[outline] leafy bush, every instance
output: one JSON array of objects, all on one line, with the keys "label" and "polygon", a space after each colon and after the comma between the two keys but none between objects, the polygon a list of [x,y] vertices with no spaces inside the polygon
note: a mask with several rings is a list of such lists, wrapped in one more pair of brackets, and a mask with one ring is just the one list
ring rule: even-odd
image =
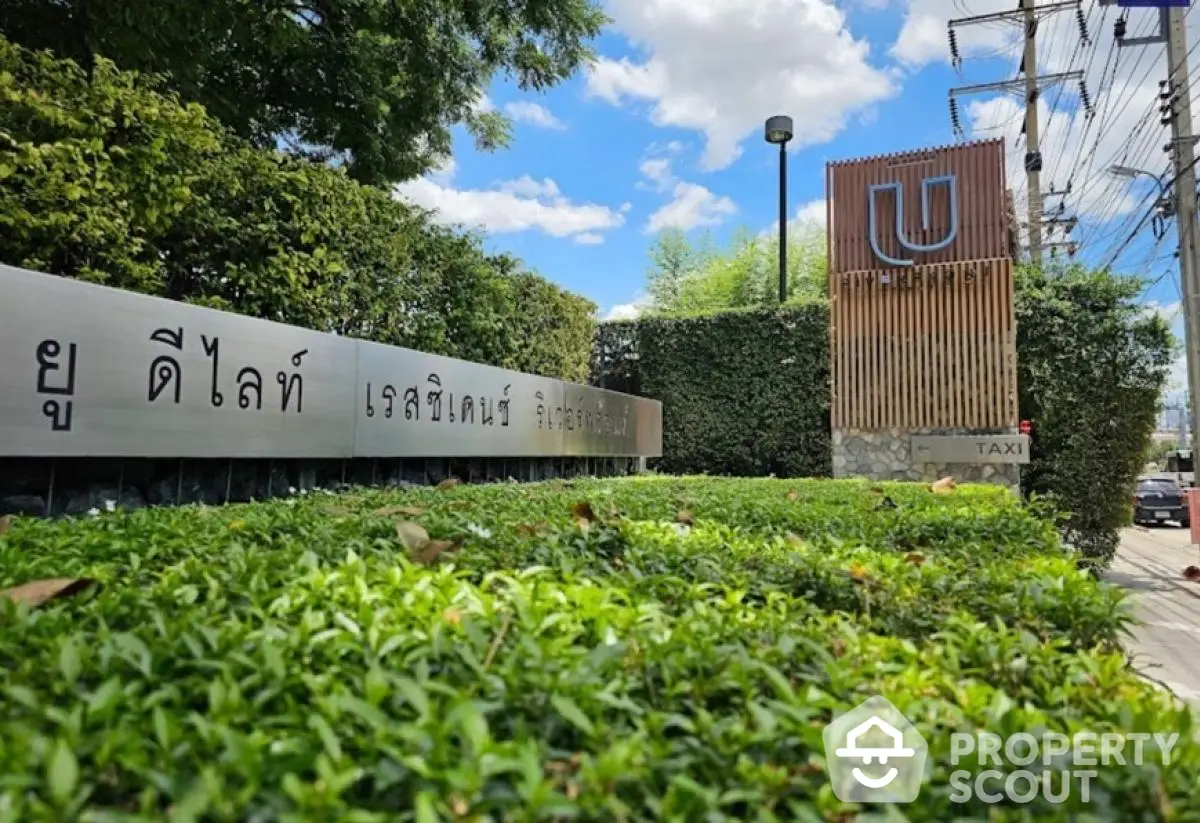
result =
[{"label": "leafy bush", "polygon": [[251,148],[227,134],[199,106],[182,104],[156,80],[116,70],[110,62],[98,60],[89,75],[71,63],[28,52],[0,39],[0,262],[302,326],[570,380],[582,380],[588,369],[595,305],[521,269],[518,260],[485,254],[479,238],[434,225],[428,214],[393,198],[388,192],[353,182],[343,170]]},{"label": "leafy bush", "polygon": [[606,323],[599,327],[593,358],[593,382],[611,388],[633,391],[663,402],[663,457],[658,466],[666,472],[734,475],[827,476],[832,472],[829,414],[828,310],[825,304],[814,303],[794,307],[723,312],[689,317],[648,316],[634,321]]},{"label": "leafy bush", "polygon": [[1104,568],[1110,563],[1119,542],[1119,529],[1130,522],[1130,499],[1136,478],[1143,469],[1150,439],[1156,425],[1159,398],[1166,385],[1174,349],[1171,333],[1162,318],[1148,313],[1138,302],[1145,284],[1136,279],[1072,267],[1064,269],[1023,269],[1018,272],[1016,299],[1018,382],[1021,416],[1035,421],[1030,464],[1022,469],[1022,491],[1044,496],[1065,512],[1065,537],[1082,551],[1089,564]]},{"label": "leafy bush", "polygon": [[[331,820],[544,819],[828,820],[853,818],[828,788],[820,731],[831,716],[881,693],[903,710],[929,742],[931,768],[920,802],[904,809],[913,821],[1088,816],[1076,792],[1062,805],[993,806],[949,801],[949,734],[954,731],[1179,732],[1169,765],[1100,765],[1091,792],[1114,819],[1189,819],[1200,810],[1200,753],[1189,712],[1132,673],[1108,646],[1124,621],[1120,595],[1075,569],[1051,528],[1000,489],[967,488],[941,497],[916,486],[843,482],[643,478],[309,497],[263,504],[116,513],[78,521],[19,521],[0,541],[0,586],[46,576],[93,576],[104,583],[99,592],[29,610],[0,599],[0,821],[133,820]],[[414,524],[461,547],[427,567],[409,554]]]}]

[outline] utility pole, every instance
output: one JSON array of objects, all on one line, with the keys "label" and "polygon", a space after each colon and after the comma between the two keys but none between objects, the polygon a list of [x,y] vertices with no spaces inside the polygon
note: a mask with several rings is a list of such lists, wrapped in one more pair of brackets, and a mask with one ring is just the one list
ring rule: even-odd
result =
[{"label": "utility pole", "polygon": [[1174,187],[1179,238],[1188,382],[1190,432],[1193,442],[1198,430],[1195,398],[1200,398],[1200,341],[1196,336],[1200,328],[1200,282],[1197,277],[1200,269],[1197,253],[1195,147],[1193,135],[1185,10],[1177,7],[1159,9],[1167,42],[1168,78],[1164,93],[1163,114],[1170,117],[1172,138],[1171,145],[1176,178]]},{"label": "utility pole", "polygon": [[1033,0],[1021,0],[1025,35],[1022,69],[1025,77],[1026,101],[1025,133],[1026,139],[1025,169],[1027,176],[1029,239],[1031,259],[1036,265],[1042,262],[1042,232],[1043,204],[1040,173],[1042,168],[1042,159],[1040,149],[1039,124],[1037,101],[1039,94],[1037,75],[1036,31],[1037,25]]},{"label": "utility pole", "polygon": [[[951,119],[956,132],[961,133],[956,101],[958,95],[983,91],[1021,89],[1025,100],[1025,119],[1023,131],[1026,139],[1024,165],[1027,178],[1028,235],[1031,260],[1036,264],[1043,261],[1043,193],[1041,187],[1042,155],[1040,149],[1038,102],[1042,88],[1051,83],[1071,79],[1080,81],[1081,96],[1090,115],[1090,102],[1083,84],[1083,73],[1078,71],[1038,76],[1036,41],[1039,14],[1075,10],[1082,40],[1086,42],[1088,38],[1081,0],[1045,3],[1039,6],[1032,0],[1019,0],[1017,10],[960,18],[949,21],[949,36],[952,59],[956,67],[961,63],[955,31],[960,26],[1008,21],[1021,24],[1024,32],[1024,51],[1020,70],[1024,77],[1023,84],[1019,81],[959,87],[950,91]],[[1063,192],[1049,192],[1056,195]]]},{"label": "utility pole", "polygon": [[[1160,32],[1157,36],[1125,39],[1117,36],[1118,48],[1166,43],[1168,78],[1160,83],[1161,123],[1171,126],[1171,142],[1163,149],[1171,154],[1174,168],[1173,190],[1179,240],[1180,281],[1184,319],[1187,372],[1187,395],[1188,433],[1194,454],[1199,426],[1195,402],[1200,395],[1200,260],[1197,256],[1197,201],[1195,163],[1195,138],[1193,134],[1185,9],[1179,7],[1159,8]],[[1113,5],[1117,0],[1100,0],[1101,5]],[[1119,19],[1117,33],[1124,32],[1123,20]]]}]

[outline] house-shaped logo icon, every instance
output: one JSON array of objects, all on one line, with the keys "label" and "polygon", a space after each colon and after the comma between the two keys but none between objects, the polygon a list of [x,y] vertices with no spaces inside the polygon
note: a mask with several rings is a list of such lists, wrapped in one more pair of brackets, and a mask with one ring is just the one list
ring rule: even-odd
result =
[{"label": "house-shaped logo icon", "polygon": [[827,766],[835,795],[844,802],[905,803],[914,801],[919,793],[924,774],[927,751],[926,743],[915,727],[886,699],[876,696],[834,719],[823,732]]}]

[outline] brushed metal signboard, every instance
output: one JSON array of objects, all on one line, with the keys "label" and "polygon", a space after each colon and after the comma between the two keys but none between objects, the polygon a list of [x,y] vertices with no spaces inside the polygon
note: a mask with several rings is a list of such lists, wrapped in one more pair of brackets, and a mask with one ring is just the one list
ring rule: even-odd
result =
[{"label": "brushed metal signboard", "polygon": [[657,401],[385,345],[351,339],[0,265],[0,456],[70,456],[228,458],[473,457],[504,456],[660,456],[663,411]]},{"label": "brushed metal signboard", "polygon": [[999,464],[1027,464],[1029,460],[1029,436],[1019,435],[915,435],[911,437],[911,459],[913,463]]}]

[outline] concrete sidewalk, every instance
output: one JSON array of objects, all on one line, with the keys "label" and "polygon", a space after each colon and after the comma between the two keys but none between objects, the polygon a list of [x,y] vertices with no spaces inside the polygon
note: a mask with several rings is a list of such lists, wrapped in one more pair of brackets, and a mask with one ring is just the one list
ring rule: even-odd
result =
[{"label": "concrete sidewalk", "polygon": [[1194,706],[1200,707],[1200,583],[1191,583],[1183,577],[1183,570],[1190,565],[1200,566],[1200,549],[1190,544],[1189,530],[1170,526],[1159,528],[1134,527],[1123,531],[1122,540],[1112,567],[1105,578],[1128,589],[1139,625],[1132,627],[1133,636],[1126,643],[1136,669],[1149,678],[1157,681]]}]

